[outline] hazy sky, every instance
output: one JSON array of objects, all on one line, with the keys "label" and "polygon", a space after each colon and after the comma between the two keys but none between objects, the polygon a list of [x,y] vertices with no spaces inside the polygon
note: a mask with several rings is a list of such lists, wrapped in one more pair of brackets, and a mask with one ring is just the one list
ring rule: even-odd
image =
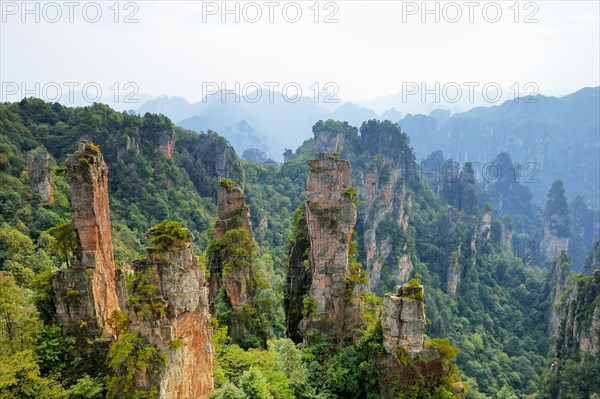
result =
[{"label": "hazy sky", "polygon": [[[543,94],[566,94],[582,87],[600,85],[599,1],[480,2],[427,2],[428,14],[424,13],[422,2],[380,1],[289,2],[227,2],[232,14],[224,14],[223,2],[169,1],[104,2],[100,3],[29,2],[30,13],[24,13],[20,2],[1,1],[0,78],[4,90],[2,101],[15,101],[25,87],[36,92],[36,81],[42,95],[51,96],[57,85],[67,93],[69,85],[93,83],[107,97],[119,87],[122,94],[135,90],[127,82],[133,82],[141,94],[184,96],[188,101],[198,101],[213,83],[224,84],[227,89],[243,88],[252,89],[255,83],[273,82],[280,88],[287,84],[292,93],[299,85],[304,95],[313,95],[311,91],[332,81],[344,100],[364,99],[396,93],[412,82],[444,85],[453,82],[499,83],[503,88],[534,82]],[[99,3],[102,15],[96,16]]]}]

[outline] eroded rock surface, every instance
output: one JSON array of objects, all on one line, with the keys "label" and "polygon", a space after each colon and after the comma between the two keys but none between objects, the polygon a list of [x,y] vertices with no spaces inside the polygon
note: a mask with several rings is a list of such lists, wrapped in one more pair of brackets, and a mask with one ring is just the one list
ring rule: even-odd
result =
[{"label": "eroded rock surface", "polygon": [[49,165],[50,155],[45,149],[37,149],[31,151],[27,156],[27,162],[31,188],[33,192],[38,194],[45,201],[53,204],[54,200],[52,182],[53,182],[50,167]]},{"label": "eroded rock surface", "polygon": [[415,282],[415,279],[410,282],[398,287],[396,294],[387,294],[383,300],[383,305],[382,324],[384,339],[383,345],[387,356],[395,355],[397,348],[402,348],[411,353],[415,353],[420,352],[423,348],[425,337],[425,322],[426,324],[424,301],[424,293],[423,286]]},{"label": "eroded rock surface", "polygon": [[[148,343],[157,347],[166,357],[166,363],[159,376],[151,376],[138,383],[139,387],[157,381],[160,399],[193,398],[206,399],[213,393],[213,357],[211,339],[212,334],[205,272],[198,266],[199,258],[193,253],[192,244],[193,236],[188,232],[188,239],[174,242],[166,248],[158,246],[149,247],[147,258],[134,262],[134,273],[128,277],[129,298],[127,308],[131,321],[130,331],[135,332]],[[149,235],[155,234],[151,229]]]},{"label": "eroded rock surface", "polygon": [[53,273],[53,286],[57,316],[63,323],[64,331],[70,333],[78,332],[82,321],[99,334],[110,335],[111,333],[105,323],[114,310],[119,309],[115,286],[115,271],[111,232],[110,214],[108,195],[108,169],[98,148],[90,142],[80,142],[75,153],[67,156],[66,162],[67,174],[70,185],[69,198],[73,225],[79,242],[74,263],[68,268]]},{"label": "eroded rock surface", "polygon": [[[331,154],[320,154],[317,159],[307,161],[310,168],[306,183],[306,208],[308,236],[310,243],[309,255],[311,266],[310,287],[309,294],[314,307],[304,321],[304,330],[315,322],[323,322],[327,324],[339,325],[350,322],[360,315],[356,293],[348,286],[349,272],[349,247],[357,217],[356,190],[350,186],[350,163]],[[349,296],[347,290],[351,291]]]}]

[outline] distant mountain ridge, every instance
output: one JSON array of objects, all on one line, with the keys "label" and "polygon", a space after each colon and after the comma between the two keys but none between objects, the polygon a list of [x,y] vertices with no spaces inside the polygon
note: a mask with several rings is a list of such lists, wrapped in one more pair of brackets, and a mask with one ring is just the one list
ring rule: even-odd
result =
[{"label": "distant mountain ridge", "polygon": [[480,163],[479,171],[502,151],[511,154],[520,179],[527,179],[537,204],[543,204],[548,188],[555,178],[563,179],[570,197],[582,195],[590,201],[599,196],[600,170],[600,87],[582,89],[564,97],[537,96],[520,98],[489,107],[477,107],[465,112],[452,114],[440,104],[428,115],[404,113],[411,106],[402,103],[380,114],[363,106],[339,100],[339,106],[332,111],[332,104],[320,103],[309,97],[303,97],[293,103],[286,100],[281,93],[262,92],[258,101],[252,102],[257,93],[250,93],[247,98],[227,94],[224,102],[220,92],[192,104],[180,97],[162,97],[148,101],[137,110],[141,114],[146,112],[166,114],[180,126],[197,131],[213,130],[223,135],[240,154],[249,149],[256,148],[274,160],[281,161],[283,149],[299,147],[310,135],[312,127],[317,120],[336,119],[357,126],[368,119],[389,119],[393,122],[398,122],[410,138],[418,160],[424,159],[435,150],[442,150],[445,157],[461,163],[469,161]]},{"label": "distant mountain ridge", "polygon": [[441,124],[432,116],[408,115],[400,122],[402,129],[409,134],[414,151],[422,159],[435,150],[442,150],[445,156],[459,162],[478,162],[481,168],[493,160],[498,153],[504,151],[510,154],[514,162],[520,164],[512,171],[502,171],[506,173],[516,173],[519,179],[530,186],[535,202],[543,204],[548,189],[554,179],[564,180],[567,192],[571,198],[579,194],[594,202],[592,206],[597,207],[600,183],[600,87],[582,89],[570,95],[559,98],[539,95],[533,98],[521,98],[491,107],[479,107],[463,113],[455,114]]}]

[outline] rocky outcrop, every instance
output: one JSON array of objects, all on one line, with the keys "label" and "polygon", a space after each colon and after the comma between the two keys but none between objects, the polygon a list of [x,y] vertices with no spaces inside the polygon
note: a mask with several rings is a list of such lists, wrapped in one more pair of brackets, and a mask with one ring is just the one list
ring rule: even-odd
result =
[{"label": "rocky outcrop", "polygon": [[[359,179],[359,197],[364,206],[361,218],[363,222],[363,239],[365,250],[365,262],[369,277],[369,287],[376,292],[382,292],[386,289],[380,286],[382,270],[387,274],[391,274],[397,283],[403,283],[407,281],[413,268],[406,238],[410,219],[409,213],[412,206],[412,200],[403,182],[404,172],[402,168],[388,164],[384,166],[377,166],[373,165],[367,173]],[[386,169],[383,174],[381,168]],[[392,234],[396,232],[400,234]]]},{"label": "rocky outcrop", "polygon": [[461,279],[461,269],[460,260],[458,254],[460,251],[460,245],[459,250],[451,255],[447,272],[446,285],[446,293],[453,297],[456,295],[456,291]]},{"label": "rocky outcrop", "polygon": [[[217,207],[217,219],[214,225],[214,236],[209,245],[207,252],[210,273],[209,284],[209,293],[211,313],[216,314],[220,321],[229,327],[229,333],[233,341],[243,346],[265,346],[268,333],[258,320],[260,316],[257,310],[257,284],[253,262],[253,252],[254,244],[252,240],[249,208],[245,203],[245,198],[242,188],[230,179],[221,179],[219,185]],[[217,312],[217,306],[230,309],[228,312]]]},{"label": "rocky outcrop", "polygon": [[256,236],[258,240],[264,240],[269,226],[269,213],[265,211],[262,211],[259,217],[258,225],[255,230]]},{"label": "rocky outcrop", "polygon": [[129,135],[125,135],[125,142],[122,144],[117,146],[117,159],[121,159],[133,149],[139,151],[139,144],[135,137],[130,137]]},{"label": "rocky outcrop", "polygon": [[[406,392],[410,391],[415,393],[415,397],[433,397],[432,392],[443,392],[447,397],[462,398],[466,395],[467,388],[458,377],[456,369],[452,364],[452,358],[458,354],[458,350],[451,347],[448,340],[440,339],[426,340],[425,331],[426,320],[424,302],[424,289],[417,279],[412,279],[407,283],[398,287],[395,294],[388,293],[384,296],[381,323],[383,334],[383,344],[386,363],[386,368],[381,386],[383,398],[390,399],[397,398]],[[416,382],[426,382],[424,387]]]},{"label": "rocky outcrop", "polygon": [[582,362],[586,361],[587,355],[592,354],[598,356],[600,352],[599,332],[600,328],[600,269],[595,269],[593,276],[585,276],[575,281],[565,290],[564,294],[557,307],[557,317],[556,338],[551,351],[551,356],[562,360],[573,359]]},{"label": "rocky outcrop", "polygon": [[52,182],[53,182],[50,167],[49,165],[50,155],[44,148],[39,148],[29,152],[27,156],[28,174],[29,174],[31,190],[38,195],[45,201],[53,204],[54,200]]},{"label": "rocky outcrop", "polygon": [[242,188],[231,180],[224,179],[219,182],[217,201],[217,213],[218,219],[215,224],[214,229],[214,234],[216,239],[222,239],[227,230],[231,229],[234,224],[241,223],[241,227],[245,230],[248,235],[251,236],[250,213],[250,209],[245,202],[245,195]]},{"label": "rocky outcrop", "polygon": [[208,133],[189,136],[183,136],[178,139],[178,145],[188,150],[192,158],[183,163],[183,166],[190,177],[196,189],[201,196],[212,196],[217,197],[217,190],[219,178],[228,178],[239,182],[243,182],[243,172],[240,159],[237,156],[234,150],[223,137],[218,136],[216,133],[209,131]]},{"label": "rocky outcrop", "polygon": [[540,243],[540,252],[545,260],[550,261],[555,257],[560,255],[560,254],[563,249],[568,249],[569,243],[569,237],[561,237],[554,233],[552,228],[546,223],[544,227],[543,237]]},{"label": "rocky outcrop", "polygon": [[503,231],[502,242],[502,246],[505,251],[510,252],[512,251],[512,242],[513,232],[505,227]]},{"label": "rocky outcrop", "polygon": [[563,249],[567,250],[569,248],[570,226],[571,225],[569,213],[570,211],[568,206],[562,181],[558,180],[552,184],[548,194],[548,199],[544,211],[544,226],[543,237],[540,243],[540,252],[546,261],[552,261],[555,257],[560,255]]},{"label": "rocky outcrop", "polygon": [[557,333],[558,319],[557,307],[559,304],[564,292],[567,287],[571,274],[571,261],[566,251],[563,249],[560,255],[553,260],[549,278],[550,300],[551,306],[549,313],[548,331],[549,335],[553,335]]},{"label": "rocky outcrop", "polygon": [[64,332],[73,333],[78,331],[83,320],[98,335],[102,334],[107,335],[111,333],[106,325],[106,321],[111,315],[113,311],[119,309],[115,286],[115,270],[112,243],[108,191],[108,169],[98,148],[90,142],[80,142],[75,153],[66,157],[67,176],[70,184],[69,197],[72,221],[78,240],[76,259],[70,267],[53,273],[53,286],[57,316],[62,321]]},{"label": "rocky outcrop", "polygon": [[490,212],[485,212],[482,217],[480,234],[481,238],[485,240],[489,240],[491,235],[492,213]]},{"label": "rocky outcrop", "polygon": [[328,153],[341,152],[344,146],[345,139],[345,135],[343,131],[325,130],[316,130],[314,133],[316,153]]},{"label": "rocky outcrop", "polygon": [[170,129],[162,130],[162,134],[159,137],[159,143],[158,141],[159,150],[165,157],[171,160],[173,159],[173,153],[175,145],[175,134],[174,130]]},{"label": "rocky outcrop", "polygon": [[309,257],[310,243],[308,236],[308,232],[305,207],[302,205],[295,211],[292,229],[291,246],[289,249],[287,270],[284,303],[284,309],[286,317],[286,335],[296,343],[301,343],[303,340],[301,328],[301,322],[303,318],[303,301],[307,297],[311,270]]},{"label": "rocky outcrop", "polygon": [[[186,229],[180,229],[188,237],[168,242],[158,242],[148,248],[148,254],[145,259],[137,260],[133,265],[134,272],[126,278],[126,288],[128,292],[127,309],[131,320],[130,331],[138,334],[145,342],[158,348],[166,356],[166,362],[158,375],[142,375],[135,385],[141,389],[157,387],[160,399],[193,398],[206,399],[213,393],[213,356],[211,340],[212,333],[205,273],[199,266],[199,259],[194,253],[192,246],[193,235]],[[151,243],[157,234],[157,228],[148,232]]]},{"label": "rocky outcrop", "polygon": [[425,325],[426,323],[424,301],[424,293],[423,286],[418,283],[417,280],[411,280],[410,282],[398,287],[396,294],[386,294],[383,300],[383,311],[381,320],[384,340],[383,345],[387,357],[396,355],[396,349],[401,348],[410,353],[419,353],[423,348],[425,340]]},{"label": "rocky outcrop", "polygon": [[309,298],[307,298],[307,310],[302,328],[305,331],[315,324],[326,325],[335,330],[357,321],[360,315],[355,287],[350,283],[349,252],[353,230],[357,217],[357,207],[356,190],[350,186],[350,163],[331,154],[320,154],[317,159],[307,161],[309,169],[306,185],[306,209],[308,237],[310,244],[309,256],[311,267]]}]

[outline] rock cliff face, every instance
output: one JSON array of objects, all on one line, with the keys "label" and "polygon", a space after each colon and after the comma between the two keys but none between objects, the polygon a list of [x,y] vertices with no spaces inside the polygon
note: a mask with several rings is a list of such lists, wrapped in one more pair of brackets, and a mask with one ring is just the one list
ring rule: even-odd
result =
[{"label": "rock cliff face", "polygon": [[[220,320],[228,325],[230,335],[235,342],[248,346],[266,345],[266,331],[259,327],[256,296],[257,285],[252,256],[254,244],[252,240],[249,208],[245,203],[245,198],[242,188],[229,179],[221,179],[219,185],[217,207],[217,219],[214,225],[214,236],[207,251],[210,274],[209,283],[210,312],[218,316],[217,305],[230,308],[230,312],[226,320]],[[251,336],[257,339],[250,343]]]},{"label": "rock cliff face", "polygon": [[315,141],[315,145],[317,153],[326,153],[341,152],[344,146],[345,136],[343,132],[341,132],[330,130],[321,130],[314,132]]},{"label": "rock cliff face", "polygon": [[549,282],[551,305],[549,312],[548,333],[552,335],[556,334],[558,323],[558,314],[556,308],[559,304],[567,286],[571,275],[571,262],[565,250],[562,250],[561,254],[553,260],[551,271],[549,277]]},{"label": "rock cliff face", "polygon": [[394,238],[406,236],[409,225],[409,213],[412,206],[411,196],[406,192],[406,188],[403,182],[404,173],[402,168],[388,165],[385,172],[375,165],[359,180],[359,197],[364,206],[361,218],[363,222],[365,257],[366,267],[369,273],[369,287],[375,291],[384,291],[380,285],[382,277],[382,268],[385,275],[390,275],[398,283],[403,283],[407,281],[413,268],[406,240],[400,241]]},{"label": "rock cliff face", "polygon": [[217,211],[218,219],[214,227],[215,239],[221,239],[227,231],[237,222],[236,217],[241,221],[241,226],[248,235],[251,236],[250,213],[250,209],[246,204],[243,189],[232,181],[222,181],[219,185],[217,200]]},{"label": "rock cliff face", "polygon": [[50,154],[44,149],[37,149],[30,152],[27,156],[28,171],[29,175],[31,188],[33,192],[38,194],[45,201],[52,203],[54,202],[51,171],[49,166]]},{"label": "rock cliff face", "polygon": [[130,137],[128,134],[125,139],[125,142],[121,145],[117,146],[117,159],[120,159],[124,157],[131,149],[135,149],[139,151],[139,144],[136,139],[135,137]]},{"label": "rock cliff face", "polygon": [[320,154],[318,158],[308,161],[309,171],[306,183],[306,209],[308,237],[310,244],[309,256],[311,268],[309,296],[310,310],[306,316],[302,327],[305,331],[314,324],[340,326],[353,322],[359,315],[358,302],[355,290],[350,284],[349,255],[350,243],[357,217],[356,190],[350,186],[350,165],[348,161],[342,160],[331,154]]},{"label": "rock cliff face", "polygon": [[425,322],[426,324],[424,301],[424,293],[423,286],[414,280],[401,286],[398,286],[396,294],[386,294],[383,300],[383,311],[381,320],[384,339],[383,343],[386,356],[395,356],[397,348],[402,348],[411,353],[419,353],[423,348],[425,340]]},{"label": "rock cliff face", "polygon": [[564,249],[568,249],[569,243],[569,237],[561,237],[556,234],[550,226],[546,223],[544,227],[543,237],[540,243],[540,250],[541,254],[545,260],[550,261],[555,257],[560,255],[561,251]]},{"label": "rock cliff face", "polygon": [[[383,344],[387,368],[381,385],[383,398],[389,399],[395,398],[410,390],[415,390],[415,381],[421,381],[430,386],[430,392],[437,391],[435,386],[444,388],[439,391],[447,393],[448,397],[463,398],[467,389],[461,381],[455,376],[450,363],[452,349],[449,344],[443,340],[426,340],[425,333],[426,321],[424,303],[424,288],[415,278],[401,286],[397,286],[396,294],[386,294],[383,300],[383,310],[381,318],[381,322],[383,333]],[[452,384],[446,384],[445,380],[454,380]],[[418,397],[424,397],[424,391],[420,391]]]},{"label": "rock cliff face", "polygon": [[[213,357],[211,341],[212,332],[208,302],[205,272],[198,266],[199,258],[193,253],[192,244],[193,237],[188,230],[188,238],[172,242],[165,246],[159,244],[148,248],[148,254],[145,259],[134,262],[134,272],[126,278],[128,292],[127,309],[131,320],[130,331],[135,332],[149,344],[154,345],[166,356],[166,363],[158,376],[146,376],[135,384],[142,388],[146,385],[156,383],[160,399],[193,398],[206,399],[213,393]],[[150,230],[149,238],[157,232]]]},{"label": "rock cliff face", "polygon": [[557,309],[557,318],[556,339],[551,352],[551,357],[556,357],[562,360],[567,359],[573,359],[582,362],[587,361],[587,356],[591,354],[598,356],[600,349],[599,335],[600,327],[600,269],[596,269],[592,276],[586,276],[579,279],[566,289]]},{"label": "rock cliff face", "polygon": [[163,131],[159,138],[159,151],[166,157],[171,160],[173,159],[173,153],[175,145],[175,134],[174,130],[168,129]]},{"label": "rock cliff face", "polygon": [[303,339],[300,326],[303,318],[303,301],[307,294],[309,286],[309,279],[311,272],[309,256],[310,244],[308,236],[308,232],[305,207],[301,206],[296,211],[294,215],[293,236],[293,241],[289,252],[287,269],[286,282],[284,301],[284,307],[286,318],[286,335],[296,343],[301,343]]},{"label": "rock cliff face", "polygon": [[112,243],[108,191],[108,169],[98,148],[90,142],[80,142],[76,152],[66,158],[67,175],[70,185],[69,199],[73,224],[79,242],[75,260],[69,268],[55,272],[53,276],[53,285],[57,315],[62,322],[64,331],[72,333],[78,330],[82,320],[99,334],[110,334],[105,323],[115,309],[119,309],[115,286],[115,270]]},{"label": "rock cliff face", "polygon": [[243,181],[243,172],[240,161],[232,147],[228,144],[226,140],[214,133],[209,131],[207,134],[202,134],[191,137],[183,137],[179,139],[178,144],[189,151],[191,158],[189,162],[185,162],[183,166],[186,170],[198,192],[203,196],[217,196],[217,183],[220,178],[228,178],[239,182]]},{"label": "rock cliff face", "polygon": [[502,243],[504,250],[509,252],[512,251],[512,242],[513,232],[505,227],[503,232]]},{"label": "rock cliff face", "polygon": [[481,226],[481,230],[480,234],[482,239],[489,240],[491,235],[492,216],[491,212],[485,212],[482,218]]}]

